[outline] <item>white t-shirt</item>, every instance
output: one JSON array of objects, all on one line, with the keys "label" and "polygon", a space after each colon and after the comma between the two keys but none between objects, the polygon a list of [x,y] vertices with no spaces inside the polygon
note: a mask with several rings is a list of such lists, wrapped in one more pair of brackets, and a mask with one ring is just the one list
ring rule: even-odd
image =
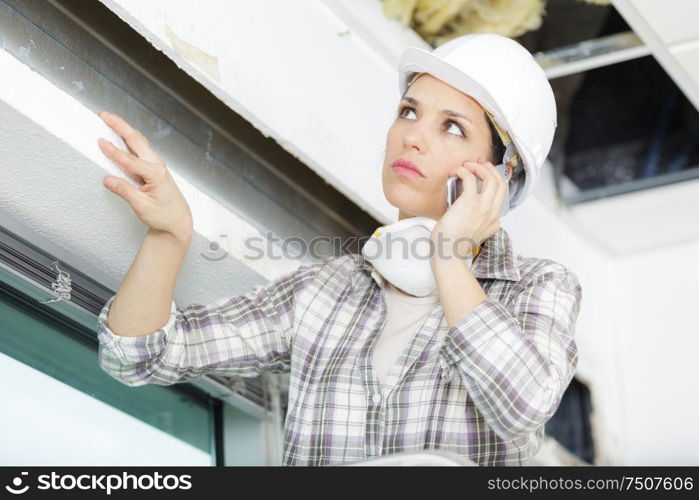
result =
[{"label": "white t-shirt", "polygon": [[408,294],[386,281],[384,295],[387,306],[387,318],[382,330],[378,333],[378,337],[374,346],[372,362],[380,382],[384,381],[391,367],[417,332],[422,323],[439,301],[438,290],[429,296],[419,297]]}]

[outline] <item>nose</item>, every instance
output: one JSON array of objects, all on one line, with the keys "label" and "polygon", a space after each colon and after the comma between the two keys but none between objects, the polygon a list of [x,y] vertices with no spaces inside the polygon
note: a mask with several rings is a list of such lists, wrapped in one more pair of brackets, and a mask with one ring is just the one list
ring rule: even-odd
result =
[{"label": "nose", "polygon": [[412,125],[405,131],[404,138],[404,145],[408,148],[413,148],[419,152],[424,152],[426,143],[424,139],[424,134],[421,129],[419,125]]}]

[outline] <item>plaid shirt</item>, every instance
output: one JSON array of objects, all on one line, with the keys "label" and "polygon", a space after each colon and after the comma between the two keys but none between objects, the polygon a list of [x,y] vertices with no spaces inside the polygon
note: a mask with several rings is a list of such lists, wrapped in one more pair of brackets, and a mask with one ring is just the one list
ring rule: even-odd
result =
[{"label": "plaid shirt", "polygon": [[405,451],[437,449],[468,457],[479,465],[524,465],[540,448],[545,422],[554,414],[578,364],[574,330],[583,292],[574,273],[552,260],[514,255],[508,233],[502,228],[485,242],[472,271],[489,297],[449,329],[440,303],[435,306],[381,383],[377,378],[370,363],[373,345],[387,315],[383,293],[384,279],[360,253],[350,253],[304,265],[264,285],[257,285],[246,294],[223,298],[207,305],[192,304],[178,310],[173,300],[170,318],[160,330],[141,337],[118,336],[105,327],[112,296],[98,317],[99,366],[113,377],[130,386],[182,383],[208,373],[226,376],[257,377],[262,371],[289,372],[288,407],[284,425],[283,465],[330,465]]}]

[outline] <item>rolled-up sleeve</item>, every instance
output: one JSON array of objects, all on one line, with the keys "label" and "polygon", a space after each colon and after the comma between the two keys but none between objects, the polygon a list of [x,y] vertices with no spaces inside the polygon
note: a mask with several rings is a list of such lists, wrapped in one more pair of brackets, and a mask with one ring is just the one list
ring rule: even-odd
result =
[{"label": "rolled-up sleeve", "polygon": [[559,270],[544,273],[533,279],[515,298],[512,310],[490,298],[479,304],[448,331],[443,348],[446,356],[457,369],[476,406],[492,429],[505,440],[535,431],[553,415],[577,368],[577,349],[574,337],[575,326],[582,299],[582,289],[575,274],[564,268]]},{"label": "rolled-up sleeve", "polygon": [[297,302],[296,297],[316,275],[323,264],[322,261],[304,265],[264,285],[257,285],[248,293],[220,299],[207,305],[191,304],[180,311],[173,300],[168,321],[156,331],[142,336],[130,337],[115,334],[107,325],[108,314],[116,294],[106,302],[98,317],[97,335],[99,341],[98,364],[108,374],[130,387],[148,384],[167,385],[193,380],[205,374],[213,373],[224,376],[257,377],[264,371],[278,373],[287,372],[290,367],[290,356]]}]

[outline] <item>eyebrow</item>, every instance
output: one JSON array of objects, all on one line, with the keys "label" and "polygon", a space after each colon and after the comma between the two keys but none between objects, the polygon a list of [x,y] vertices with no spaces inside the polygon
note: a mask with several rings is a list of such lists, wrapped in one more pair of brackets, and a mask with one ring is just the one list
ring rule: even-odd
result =
[{"label": "eyebrow", "polygon": [[[472,120],[460,113],[447,109],[445,109],[440,111],[449,116],[461,118],[469,122],[471,126],[475,126]],[[403,97],[402,100],[406,101],[411,104],[418,106],[420,102],[411,97]]]}]

